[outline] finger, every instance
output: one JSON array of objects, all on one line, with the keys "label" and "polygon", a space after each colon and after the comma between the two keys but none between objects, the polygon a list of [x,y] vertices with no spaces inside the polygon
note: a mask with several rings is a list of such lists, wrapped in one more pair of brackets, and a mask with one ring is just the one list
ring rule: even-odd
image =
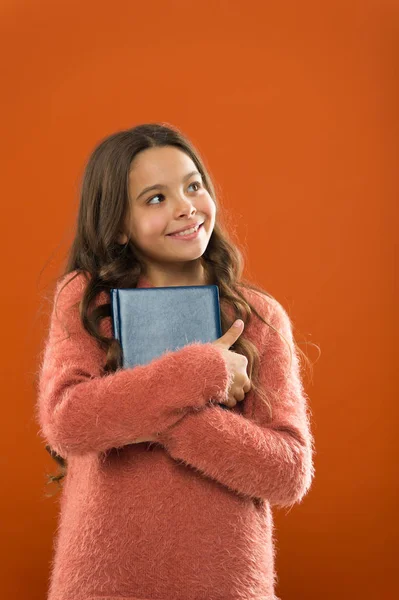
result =
[{"label": "finger", "polygon": [[244,400],[245,396],[245,394],[243,390],[239,390],[235,393],[235,397],[237,401],[241,401]]},{"label": "finger", "polygon": [[242,320],[238,320],[234,323],[238,323],[238,325],[233,324],[225,334],[217,341],[218,345],[221,345],[227,349],[234,345],[237,340],[241,334],[243,330],[244,324]]},{"label": "finger", "polygon": [[245,393],[248,393],[249,392],[252,386],[250,380],[248,380],[243,387],[243,391],[244,389]]}]

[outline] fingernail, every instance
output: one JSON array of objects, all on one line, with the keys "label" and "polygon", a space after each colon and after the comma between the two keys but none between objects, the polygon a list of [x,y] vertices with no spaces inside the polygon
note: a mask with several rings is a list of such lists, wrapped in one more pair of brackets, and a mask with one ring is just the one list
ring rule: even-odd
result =
[{"label": "fingernail", "polygon": [[244,322],[240,319],[239,319],[235,321],[234,324],[235,327],[238,327]]}]

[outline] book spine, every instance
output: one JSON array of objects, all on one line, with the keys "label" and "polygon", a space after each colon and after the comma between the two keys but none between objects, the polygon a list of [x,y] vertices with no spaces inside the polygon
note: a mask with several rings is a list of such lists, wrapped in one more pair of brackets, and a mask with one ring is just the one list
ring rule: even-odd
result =
[{"label": "book spine", "polygon": [[118,289],[112,289],[111,292],[112,318],[113,328],[113,333],[115,338],[121,342],[120,321],[119,298]]}]

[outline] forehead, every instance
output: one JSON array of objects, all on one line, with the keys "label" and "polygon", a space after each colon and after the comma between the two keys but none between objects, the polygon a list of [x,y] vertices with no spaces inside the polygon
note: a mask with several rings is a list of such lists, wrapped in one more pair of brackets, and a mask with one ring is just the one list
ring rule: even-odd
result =
[{"label": "forehead", "polygon": [[183,151],[174,147],[158,147],[147,149],[139,153],[132,162],[129,174],[130,186],[136,189],[149,185],[160,184],[168,185],[181,180],[182,177],[190,171],[196,169],[196,165],[188,155]]}]

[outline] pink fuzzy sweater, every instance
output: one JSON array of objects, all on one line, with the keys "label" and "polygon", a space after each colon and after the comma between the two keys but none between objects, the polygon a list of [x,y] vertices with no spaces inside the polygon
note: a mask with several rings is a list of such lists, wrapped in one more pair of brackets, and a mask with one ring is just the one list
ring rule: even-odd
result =
[{"label": "pink fuzzy sweater", "polygon": [[[74,273],[59,281],[55,294],[58,298],[57,314],[53,308],[48,334],[40,362],[36,416],[44,442],[68,460],[68,470],[60,497],[60,510],[47,600],[276,600],[272,506],[290,506],[301,501],[309,489],[314,474],[313,445],[307,400],[301,380],[298,357],[293,346],[293,363],[288,377],[283,374],[290,361],[288,346],[277,333],[254,317],[244,333],[259,348],[261,381],[272,399],[273,417],[270,421],[267,408],[251,390],[233,409],[222,408],[219,403],[227,394],[229,375],[221,350],[212,344],[192,343],[177,351],[167,353],[148,364],[104,374],[105,352],[81,326],[78,305],[86,284],[81,273],[58,295],[60,288]],[[275,299],[241,288],[262,316],[292,342],[292,327],[287,313]],[[102,334],[112,338],[111,317],[105,318],[99,327]],[[157,442],[133,443],[137,438],[158,434]],[[109,303],[109,294],[102,291],[95,304]],[[142,276],[138,287],[152,287]]]}]

